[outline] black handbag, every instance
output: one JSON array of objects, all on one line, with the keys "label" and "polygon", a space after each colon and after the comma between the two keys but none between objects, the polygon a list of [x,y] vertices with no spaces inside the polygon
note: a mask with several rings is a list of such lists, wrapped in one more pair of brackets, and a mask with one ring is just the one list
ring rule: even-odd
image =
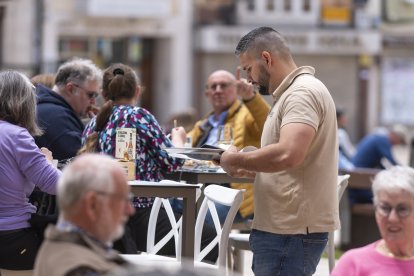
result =
[{"label": "black handbag", "polygon": [[36,213],[33,213],[29,221],[32,227],[37,233],[41,241],[43,240],[44,231],[49,224],[56,224],[58,217],[58,209],[55,195],[51,195],[44,192],[37,188],[36,188],[29,197],[29,202],[31,202],[37,209]]}]

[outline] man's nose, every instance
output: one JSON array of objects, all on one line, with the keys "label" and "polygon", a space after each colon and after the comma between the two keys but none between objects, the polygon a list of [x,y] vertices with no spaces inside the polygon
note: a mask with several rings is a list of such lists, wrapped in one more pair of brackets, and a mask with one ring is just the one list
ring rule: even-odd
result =
[{"label": "man's nose", "polygon": [[252,77],[250,73],[247,73],[247,80],[249,83],[253,83],[253,81]]},{"label": "man's nose", "polygon": [[222,89],[222,85],[221,84],[217,84],[214,90],[214,92],[220,92],[224,89]]}]

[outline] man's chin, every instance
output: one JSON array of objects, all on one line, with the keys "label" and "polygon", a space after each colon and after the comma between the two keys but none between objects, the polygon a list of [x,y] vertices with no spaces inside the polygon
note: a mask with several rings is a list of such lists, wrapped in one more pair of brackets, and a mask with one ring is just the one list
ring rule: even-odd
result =
[{"label": "man's chin", "polygon": [[122,225],[120,225],[120,227],[119,225],[111,236],[110,239],[112,243],[114,241],[117,240],[122,237],[125,231],[125,227]]}]

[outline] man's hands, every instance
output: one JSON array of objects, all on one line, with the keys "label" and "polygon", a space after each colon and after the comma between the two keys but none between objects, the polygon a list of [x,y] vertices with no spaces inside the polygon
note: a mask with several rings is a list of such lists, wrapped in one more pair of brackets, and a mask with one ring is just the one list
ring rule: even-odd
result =
[{"label": "man's hands", "polygon": [[236,73],[236,83],[237,93],[240,98],[244,101],[249,101],[253,99],[255,95],[254,86],[254,85],[250,83],[244,78],[240,78],[241,72],[241,68],[237,66]]},{"label": "man's hands", "polygon": [[236,147],[235,146],[231,146],[222,154],[220,159],[218,163],[217,160],[214,160],[216,164],[222,165],[221,166],[226,173],[233,177],[246,178],[254,178],[256,174],[255,172],[242,169],[238,168],[237,165],[238,155],[239,155]]},{"label": "man's hands", "polygon": [[46,148],[45,147],[41,147],[40,150],[41,152],[45,157],[49,163],[52,163],[53,157],[52,152]]},{"label": "man's hands", "polygon": [[171,131],[171,140],[174,146],[177,147],[183,147],[186,140],[186,132],[182,126],[178,126],[180,127],[174,127]]}]

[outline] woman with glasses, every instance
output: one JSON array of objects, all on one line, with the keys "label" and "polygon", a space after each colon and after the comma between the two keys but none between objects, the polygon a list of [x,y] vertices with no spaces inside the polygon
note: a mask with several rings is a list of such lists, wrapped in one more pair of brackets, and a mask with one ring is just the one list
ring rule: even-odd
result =
[{"label": "woman with glasses", "polygon": [[33,86],[28,78],[22,74],[15,71],[2,71],[0,75],[0,268],[11,270],[28,270],[33,268],[35,258],[41,241],[40,237],[29,221],[31,217],[36,211],[36,207],[29,202],[29,197],[36,186],[48,194],[55,194],[57,181],[61,173],[51,164],[52,158],[50,151],[46,149],[39,149],[36,145],[32,136],[41,134],[42,132],[36,123],[36,95]]},{"label": "woman with glasses", "polygon": [[348,251],[343,255],[334,269],[331,275],[414,275],[414,169],[409,167],[394,166],[377,174],[372,185],[376,221],[379,228],[382,239],[366,246]]}]

